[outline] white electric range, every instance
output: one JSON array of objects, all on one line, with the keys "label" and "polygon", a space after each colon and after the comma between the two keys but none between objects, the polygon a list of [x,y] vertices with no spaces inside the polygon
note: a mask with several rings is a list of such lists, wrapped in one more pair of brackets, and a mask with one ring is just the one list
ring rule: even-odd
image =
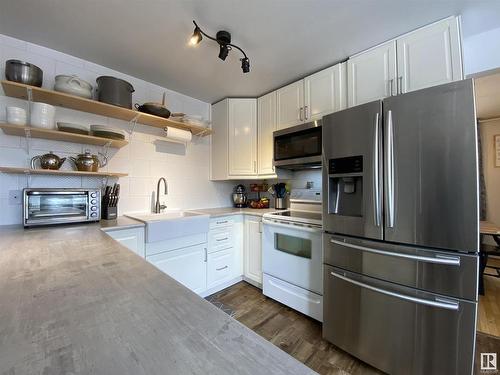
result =
[{"label": "white electric range", "polygon": [[263,294],[318,320],[322,322],[323,280],[322,209],[322,200],[321,191],[310,189],[293,189],[291,193],[290,201],[291,205],[290,209],[263,214],[263,256],[262,260],[263,272]]}]

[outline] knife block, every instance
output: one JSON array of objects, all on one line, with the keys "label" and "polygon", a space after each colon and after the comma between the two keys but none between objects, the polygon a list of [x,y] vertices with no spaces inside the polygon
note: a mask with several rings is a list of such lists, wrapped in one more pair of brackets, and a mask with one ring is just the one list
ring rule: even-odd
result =
[{"label": "knife block", "polygon": [[113,220],[117,218],[117,206],[112,206],[104,205],[102,208],[102,213],[101,218],[105,220]]}]

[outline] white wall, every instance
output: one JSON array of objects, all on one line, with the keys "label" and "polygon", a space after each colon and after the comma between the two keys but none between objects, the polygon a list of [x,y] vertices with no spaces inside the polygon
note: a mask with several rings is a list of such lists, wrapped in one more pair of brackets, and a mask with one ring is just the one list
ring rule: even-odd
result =
[{"label": "white wall", "polygon": [[[161,199],[171,208],[201,208],[231,205],[230,196],[234,182],[209,182],[209,137],[197,139],[185,149],[181,145],[170,143],[157,145],[153,142],[163,133],[160,129],[139,125],[131,137],[129,145],[119,150],[110,150],[112,156],[106,170],[129,173],[128,177],[118,179],[122,189],[122,196],[119,206],[120,214],[130,211],[141,211],[150,209],[157,179],[163,175],[167,180],[169,185],[169,194]],[[87,61],[36,45],[9,37],[0,34],[0,62],[1,78],[4,79],[5,61],[11,58],[21,59],[34,63],[44,71],[43,87],[52,89],[55,76],[59,74],[76,74],[81,78],[95,85],[95,79],[101,75],[112,75],[126,80],[134,86],[133,101],[141,103],[147,101],[160,101],[162,92],[167,91],[167,107],[173,111],[202,116],[208,120],[211,112],[209,104]],[[25,175],[0,174],[0,225],[21,223],[21,206],[9,200],[9,194],[28,186],[33,187],[101,187],[101,178],[87,177],[32,176],[29,182]],[[101,148],[72,143],[33,139],[30,146],[30,154],[26,155],[26,142],[24,138],[9,136],[0,131],[0,166],[26,167],[31,156],[53,151],[58,155],[67,157],[82,152],[86,147],[97,153]],[[56,112],[56,121],[65,121],[83,124],[106,124],[124,129],[129,129],[129,124],[123,121],[57,107]],[[26,101],[5,97],[0,88],[0,122],[5,122],[5,107],[11,105],[26,107]],[[72,169],[69,161],[64,164],[63,168]]]},{"label": "white wall", "polygon": [[469,75],[494,69],[500,67],[500,28],[496,28],[463,39],[464,65],[465,74]]}]

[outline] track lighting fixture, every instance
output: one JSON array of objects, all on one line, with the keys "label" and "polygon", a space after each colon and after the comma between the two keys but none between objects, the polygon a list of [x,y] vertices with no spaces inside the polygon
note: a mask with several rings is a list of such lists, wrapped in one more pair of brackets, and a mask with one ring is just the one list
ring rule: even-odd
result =
[{"label": "track lighting fixture", "polygon": [[189,44],[193,46],[199,44],[202,39],[202,35],[218,43],[220,48],[218,57],[222,60],[225,61],[230,51],[234,48],[238,49],[243,55],[243,58],[241,58],[241,66],[243,73],[248,73],[250,70],[250,63],[249,59],[243,50],[239,47],[231,43],[231,34],[225,30],[218,31],[215,38],[208,35],[200,29],[194,20],[193,21],[195,28],[190,40]]}]

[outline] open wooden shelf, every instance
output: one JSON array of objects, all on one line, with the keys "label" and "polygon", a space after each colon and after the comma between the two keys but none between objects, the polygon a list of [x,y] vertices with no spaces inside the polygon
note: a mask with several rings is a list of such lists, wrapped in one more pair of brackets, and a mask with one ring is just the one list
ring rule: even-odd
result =
[{"label": "open wooden shelf", "polygon": [[113,177],[124,177],[129,174],[123,173],[101,172],[87,172],[79,171],[57,170],[33,169],[29,168],[7,167],[0,167],[0,172],[6,173],[21,174],[51,175],[56,175],[79,176],[90,176]]},{"label": "open wooden shelf", "polygon": [[5,123],[0,123],[0,129],[2,129],[5,134],[24,137],[29,130],[30,138],[38,138],[52,140],[72,142],[76,143],[92,145],[104,146],[109,143],[109,147],[121,148],[127,145],[129,141],[123,140],[116,140],[94,136],[71,133],[56,130],[52,130],[33,127],[23,126]]},{"label": "open wooden shelf", "polygon": [[127,121],[132,121],[135,117],[137,122],[146,125],[158,128],[171,127],[189,131],[194,135],[206,136],[212,133],[211,129],[200,126],[183,123],[144,113],[133,110],[112,105],[105,103],[64,93],[28,85],[18,83],[2,79],[1,83],[4,91],[7,96],[23,99],[28,99],[28,89],[31,89],[32,95],[32,100],[36,102],[41,102],[53,105],[109,117]]}]

